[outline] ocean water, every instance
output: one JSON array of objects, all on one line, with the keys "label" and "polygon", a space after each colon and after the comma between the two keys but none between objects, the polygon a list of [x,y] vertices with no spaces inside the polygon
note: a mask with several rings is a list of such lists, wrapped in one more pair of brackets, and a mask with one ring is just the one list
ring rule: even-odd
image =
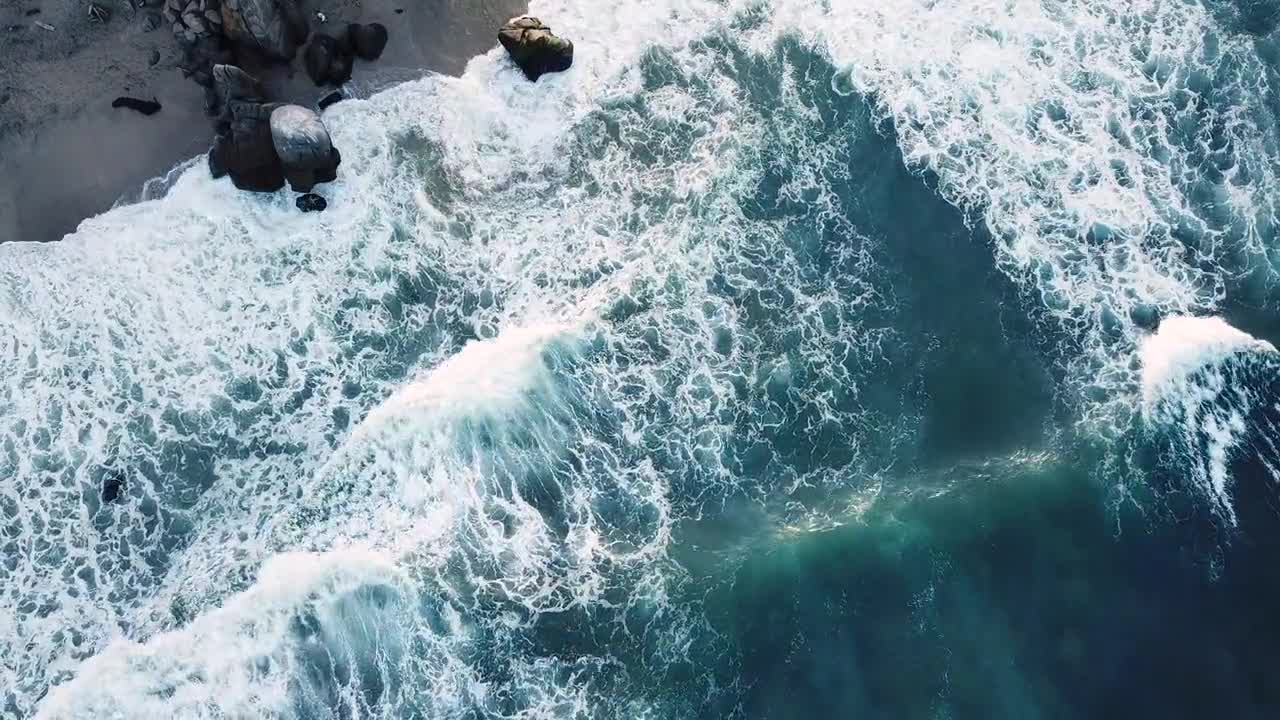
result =
[{"label": "ocean water", "polygon": [[498,49],[472,60],[462,78],[429,77],[335,106],[324,115],[346,160],[324,214],[298,215],[289,196],[240,194],[195,166],[153,198],[90,219],[60,244],[0,247],[0,718],[1274,718],[1280,710],[1280,516],[1280,291],[1276,263],[1280,4],[1227,0],[900,0],[535,0],[531,9],[578,47],[572,70],[527,84]]}]

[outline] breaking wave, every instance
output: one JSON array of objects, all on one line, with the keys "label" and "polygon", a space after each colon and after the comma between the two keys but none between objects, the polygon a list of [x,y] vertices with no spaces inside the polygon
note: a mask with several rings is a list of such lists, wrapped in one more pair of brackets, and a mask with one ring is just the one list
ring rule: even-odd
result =
[{"label": "breaking wave", "polygon": [[[981,427],[1013,444],[1051,444],[1077,431],[1109,442],[1143,424],[1171,437],[1167,452],[1192,460],[1185,480],[1224,523],[1235,524],[1230,459],[1252,446],[1275,471],[1274,397],[1259,389],[1274,368],[1274,348],[1206,315],[1270,289],[1277,132],[1259,17],[1186,2],[905,2],[541,0],[531,9],[578,46],[574,68],[529,85],[497,49],[472,61],[461,78],[429,77],[332,107],[325,116],[345,160],[324,214],[298,215],[285,195],[245,195],[194,167],[159,198],[110,210],[58,244],[0,246],[0,712],[11,717],[712,717],[742,712],[735,647],[706,615],[703,566],[732,565],[742,542],[769,527],[829,526],[878,493],[910,493],[910,470],[938,462],[936,453],[991,450],[943,424],[972,425],[992,397],[1045,398],[1025,420]],[[991,382],[978,398],[945,381],[959,351],[984,354],[967,366]],[[1149,314],[1168,317],[1152,335]]]}]

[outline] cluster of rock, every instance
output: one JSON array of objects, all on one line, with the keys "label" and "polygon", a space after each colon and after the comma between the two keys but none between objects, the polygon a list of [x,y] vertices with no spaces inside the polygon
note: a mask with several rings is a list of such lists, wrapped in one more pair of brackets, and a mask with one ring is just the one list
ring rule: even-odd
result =
[{"label": "cluster of rock", "polygon": [[287,182],[293,190],[307,194],[319,183],[334,181],[341,156],[319,116],[310,109],[295,105],[268,102],[260,82],[237,67],[217,64],[212,71],[217,117],[215,125],[216,137],[209,155],[209,169],[215,178],[229,176],[237,188],[250,191],[273,192],[282,188]]},{"label": "cluster of rock", "polygon": [[[316,184],[334,181],[341,157],[318,113],[302,106],[270,102],[260,82],[230,62],[232,48],[251,47],[270,58],[289,59],[308,34],[305,19],[296,14],[295,0],[167,0],[166,17],[171,18],[175,32],[200,62],[210,63],[208,70],[194,68],[191,73],[203,82],[206,71],[210,114],[215,117],[215,141],[207,159],[214,178],[228,176],[238,189],[272,193],[287,185],[301,194],[296,205],[303,211],[325,210],[325,199],[311,192]],[[305,69],[316,85],[339,85],[349,80],[354,59],[375,60],[382,54],[388,39],[387,29],[379,24],[350,24],[339,37],[318,33],[312,37],[304,56]],[[525,16],[513,19],[499,31],[498,40],[529,79],[536,81],[542,74],[567,70],[573,63],[573,43],[555,35],[539,19]]]},{"label": "cluster of rock", "polygon": [[355,57],[368,61],[378,60],[388,42],[388,31],[381,23],[360,24],[348,24],[343,33],[336,37],[321,33],[314,35],[304,54],[304,64],[308,75],[317,86],[340,85],[350,79]]},{"label": "cluster of rock", "polygon": [[162,14],[166,21],[171,23],[175,37],[185,44],[194,44],[199,37],[221,36],[222,20],[219,0],[167,0]]},{"label": "cluster of rock", "polygon": [[184,58],[180,66],[186,75],[207,87],[212,87],[212,66],[234,62],[237,53],[252,53],[263,60],[290,62],[311,31],[306,17],[296,0],[165,0],[163,16],[171,25],[175,37],[184,51]]}]

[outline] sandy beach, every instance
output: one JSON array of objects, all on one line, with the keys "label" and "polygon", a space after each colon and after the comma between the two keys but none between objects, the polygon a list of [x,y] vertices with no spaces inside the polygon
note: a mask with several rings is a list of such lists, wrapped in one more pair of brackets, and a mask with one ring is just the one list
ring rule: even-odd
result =
[{"label": "sandy beach", "polygon": [[[103,212],[122,199],[136,198],[145,182],[208,150],[213,133],[204,111],[204,91],[177,68],[182,53],[168,26],[147,30],[147,14],[156,9],[123,0],[100,0],[111,14],[106,23],[93,23],[87,14],[88,0],[0,0],[0,241],[56,241],[75,229],[83,219]],[[457,75],[471,57],[496,45],[496,32],[505,20],[524,11],[523,0],[303,0],[312,31],[336,34],[349,22],[380,22],[389,29],[389,43],[377,63],[356,62],[352,84],[362,88],[379,87],[434,71]],[[276,100],[312,105],[332,89],[316,87],[304,73],[300,51],[291,66],[276,66],[262,78]],[[112,99],[124,95],[157,100],[164,108],[152,117],[111,106]]]}]

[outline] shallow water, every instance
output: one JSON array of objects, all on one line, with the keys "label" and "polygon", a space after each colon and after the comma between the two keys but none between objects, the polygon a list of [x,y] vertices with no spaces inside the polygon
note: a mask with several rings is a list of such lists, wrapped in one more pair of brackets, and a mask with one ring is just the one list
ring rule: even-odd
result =
[{"label": "shallow water", "polygon": [[1277,478],[1280,474],[1274,268],[1276,14],[1270,6],[1077,2],[850,3],[548,0],[532,10],[577,44],[575,68],[528,85],[497,50],[473,60],[462,78],[431,77],[331,108],[326,117],[345,160],[325,214],[297,215],[289,197],[243,195],[193,169],[158,199],[111,210],[55,246],[0,246],[0,544],[0,711],[11,717],[934,717],[1272,717],[1280,699],[1273,668]]}]

